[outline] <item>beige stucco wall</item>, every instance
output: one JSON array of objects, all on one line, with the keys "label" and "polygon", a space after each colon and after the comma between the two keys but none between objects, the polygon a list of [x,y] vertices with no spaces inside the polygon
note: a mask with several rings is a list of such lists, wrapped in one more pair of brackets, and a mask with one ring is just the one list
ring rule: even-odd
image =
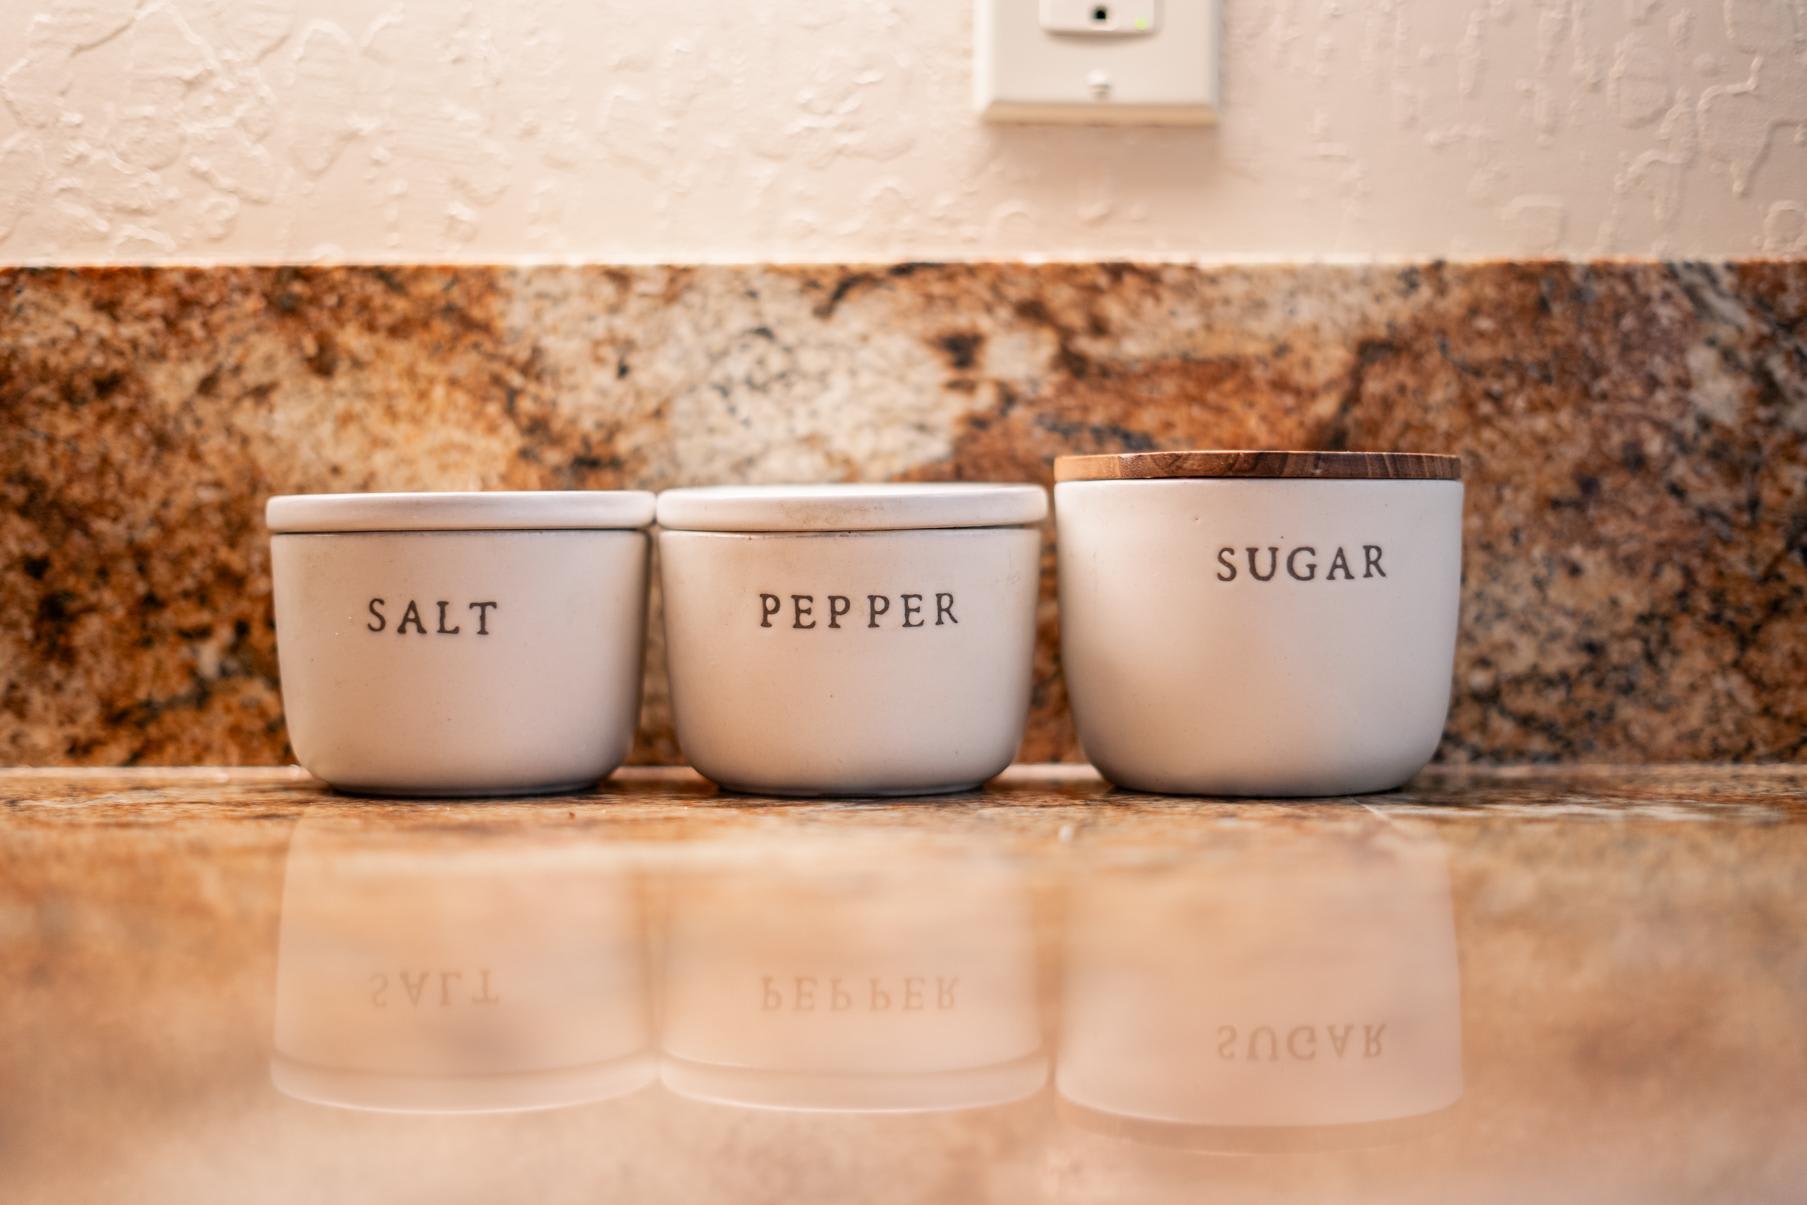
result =
[{"label": "beige stucco wall", "polygon": [[985,127],[970,111],[970,0],[433,0],[0,0],[0,261],[572,258],[635,261],[1138,256],[1213,260],[1516,254],[1726,256],[1807,252],[1807,0],[1226,0],[1223,123],[1208,131]]}]

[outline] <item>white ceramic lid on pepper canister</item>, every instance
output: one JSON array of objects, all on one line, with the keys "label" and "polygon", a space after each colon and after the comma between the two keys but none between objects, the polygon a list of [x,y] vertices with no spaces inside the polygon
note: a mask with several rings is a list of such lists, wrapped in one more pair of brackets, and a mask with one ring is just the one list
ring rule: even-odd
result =
[{"label": "white ceramic lid on pepper canister", "polygon": [[955,482],[797,485],[734,485],[671,489],[658,495],[657,522],[665,530],[753,533],[762,532],[840,532],[1024,526],[1041,522],[1048,513],[1048,492],[1039,485]]}]

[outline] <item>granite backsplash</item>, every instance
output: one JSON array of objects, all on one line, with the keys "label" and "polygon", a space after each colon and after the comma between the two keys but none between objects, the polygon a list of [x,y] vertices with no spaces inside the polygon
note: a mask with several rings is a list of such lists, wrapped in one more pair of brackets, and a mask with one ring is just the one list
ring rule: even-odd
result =
[{"label": "granite backsplash", "polygon": [[[1055,454],[1200,446],[1462,452],[1468,485],[1463,631],[1443,760],[1795,760],[1807,752],[1807,261],[1738,263],[1523,263],[1239,267],[991,264],[789,267],[389,267],[0,270],[0,761],[18,763],[264,763],[285,760],[262,504],[271,493],[373,489],[665,487],[714,481],[1048,480]],[[1078,759],[1059,670],[1049,546],[1026,760]],[[655,611],[638,761],[676,761]]]}]

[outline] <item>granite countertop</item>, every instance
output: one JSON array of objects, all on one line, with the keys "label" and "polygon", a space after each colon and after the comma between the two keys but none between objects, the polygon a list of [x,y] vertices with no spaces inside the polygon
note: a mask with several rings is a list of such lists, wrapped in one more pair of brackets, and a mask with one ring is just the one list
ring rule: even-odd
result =
[{"label": "granite countertop", "polygon": [[14,1201],[674,1200],[1194,1201],[1200,1199],[1794,1201],[1807,1177],[1807,767],[1440,768],[1395,794],[1311,802],[1184,800],[1113,791],[1083,767],[1018,767],[986,790],[929,801],[782,801],[722,795],[685,770],[628,770],[591,795],[486,803],[402,803],[339,797],[292,769],[0,770],[0,970],[8,984],[0,1042],[0,1199]]}]

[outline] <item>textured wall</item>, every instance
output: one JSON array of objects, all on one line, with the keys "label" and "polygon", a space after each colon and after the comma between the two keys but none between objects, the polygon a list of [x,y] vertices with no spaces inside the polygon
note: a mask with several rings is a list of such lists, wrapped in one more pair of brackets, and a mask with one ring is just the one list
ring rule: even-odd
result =
[{"label": "textured wall", "polygon": [[1225,121],[1217,131],[986,129],[969,112],[969,0],[538,0],[372,4],[364,0],[0,0],[0,262],[184,259],[478,259],[541,255],[638,262],[798,259],[1419,256],[1511,254],[1732,256],[1807,252],[1807,0],[1226,0]]},{"label": "textured wall", "polygon": [[[400,268],[0,271],[0,763],[271,762],[284,757],[262,504],[271,493],[369,489],[665,487],[714,481],[897,479],[1046,480],[1055,454],[1174,447],[1387,448],[1464,453],[1468,488],[1463,626],[1444,759],[1801,759],[1807,742],[1807,261],[1729,266],[1529,264],[1219,268],[1110,264],[759,268]],[[1052,549],[1048,550],[1026,758],[1076,758],[1057,653]],[[676,759],[657,625],[653,626],[641,758]]]}]

